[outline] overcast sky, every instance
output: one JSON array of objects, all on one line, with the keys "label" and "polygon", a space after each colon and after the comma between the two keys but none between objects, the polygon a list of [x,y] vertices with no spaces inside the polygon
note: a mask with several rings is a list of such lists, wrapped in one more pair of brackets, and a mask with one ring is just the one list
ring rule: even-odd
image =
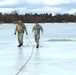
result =
[{"label": "overcast sky", "polygon": [[73,14],[76,12],[76,0],[0,0],[0,12],[3,13],[10,13],[15,10],[17,10],[19,14],[32,13],[36,13],[40,14],[47,13],[57,14],[58,13],[62,14],[66,13]]}]

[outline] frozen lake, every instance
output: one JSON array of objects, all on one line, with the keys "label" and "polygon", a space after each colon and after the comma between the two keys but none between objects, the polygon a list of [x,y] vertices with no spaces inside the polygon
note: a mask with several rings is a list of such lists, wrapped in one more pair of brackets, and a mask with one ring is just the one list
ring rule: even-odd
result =
[{"label": "frozen lake", "polygon": [[0,56],[0,75],[76,75],[76,24],[74,23],[44,23],[45,24],[39,23],[43,26],[44,30],[44,34],[42,36],[41,34],[40,47],[41,48],[37,49],[35,48],[35,44],[33,34],[31,31],[34,24],[33,23],[27,24],[26,22],[27,29],[29,34],[28,36],[24,35],[24,47],[18,48],[17,46],[18,44],[17,39],[17,35],[14,35],[15,24],[4,24],[0,25]]}]

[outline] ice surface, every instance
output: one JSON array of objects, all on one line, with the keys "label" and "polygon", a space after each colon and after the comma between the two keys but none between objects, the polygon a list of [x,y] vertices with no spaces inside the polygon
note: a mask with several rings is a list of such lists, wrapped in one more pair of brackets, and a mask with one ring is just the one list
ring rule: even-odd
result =
[{"label": "ice surface", "polygon": [[[9,25],[5,24],[0,26],[0,75],[17,75],[18,72],[18,75],[76,75],[76,41],[50,41],[44,40],[50,38],[49,35],[47,36],[46,37],[47,33],[46,31],[42,36],[41,40],[40,41],[40,45],[39,49],[37,49],[35,48],[35,44],[33,36],[33,32],[32,34],[31,29],[33,25],[31,25],[27,26],[29,34],[27,37],[25,34],[24,39],[24,46],[20,48],[17,47],[18,44],[17,39],[17,34],[15,37],[14,32],[15,25],[11,24],[12,25],[8,24]],[[19,70],[23,67],[23,69],[21,71]],[[23,66],[25,64],[24,68]],[[30,57],[31,55],[31,59]],[[29,62],[28,60],[29,58]],[[45,29],[45,26],[44,27]]]}]

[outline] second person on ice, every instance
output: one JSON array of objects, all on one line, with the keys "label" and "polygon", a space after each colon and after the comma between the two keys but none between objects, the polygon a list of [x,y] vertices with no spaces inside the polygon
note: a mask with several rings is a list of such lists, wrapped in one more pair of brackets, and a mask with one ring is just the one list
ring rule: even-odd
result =
[{"label": "second person on ice", "polygon": [[40,29],[43,34],[43,30],[42,26],[37,23],[36,22],[32,29],[32,33],[34,30],[34,36],[36,44],[36,48],[40,47],[39,46],[40,33]]}]

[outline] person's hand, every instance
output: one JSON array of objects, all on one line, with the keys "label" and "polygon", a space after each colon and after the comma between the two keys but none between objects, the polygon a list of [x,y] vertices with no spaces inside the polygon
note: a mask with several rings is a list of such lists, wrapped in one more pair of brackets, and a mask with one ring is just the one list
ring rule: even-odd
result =
[{"label": "person's hand", "polygon": [[26,31],[26,35],[28,35],[28,33]]},{"label": "person's hand", "polygon": [[14,34],[16,35],[16,31]]}]

